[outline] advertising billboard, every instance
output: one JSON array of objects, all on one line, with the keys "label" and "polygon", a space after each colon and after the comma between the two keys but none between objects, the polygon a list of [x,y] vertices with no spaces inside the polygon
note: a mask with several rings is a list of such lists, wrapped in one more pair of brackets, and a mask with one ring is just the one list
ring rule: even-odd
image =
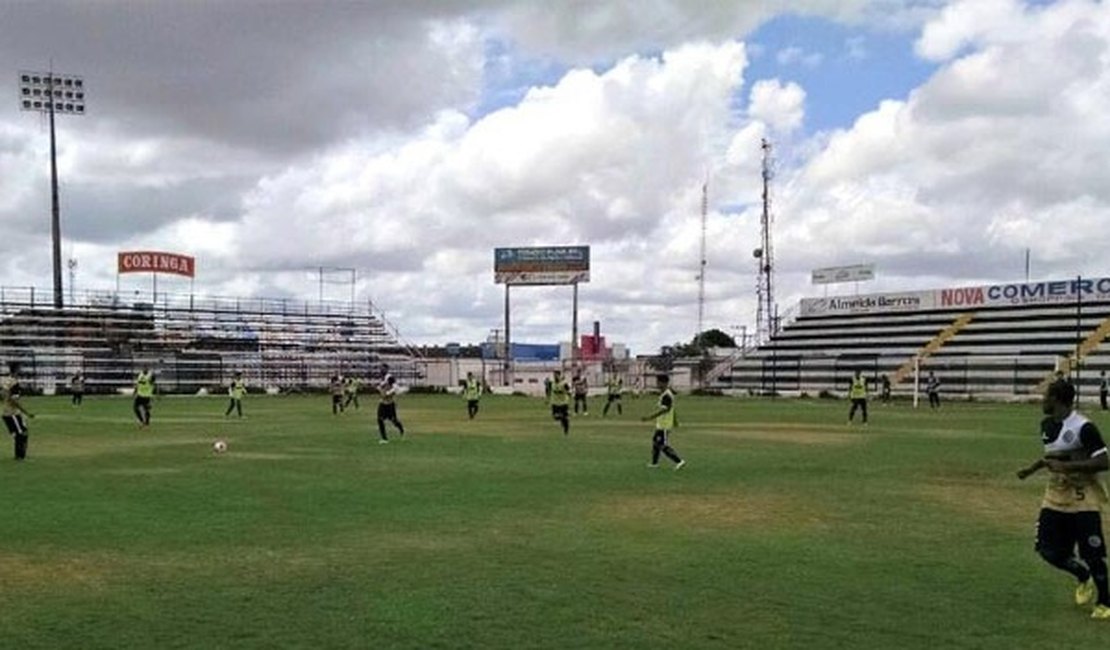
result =
[{"label": "advertising billboard", "polygon": [[132,251],[130,252],[119,252],[117,259],[117,272],[121,274],[126,273],[169,273],[194,278],[195,274],[195,259],[190,256],[175,253],[148,251]]},{"label": "advertising billboard", "polygon": [[873,280],[875,276],[874,265],[870,264],[857,265],[816,269],[812,271],[812,284],[830,284]]},{"label": "advertising billboard", "polygon": [[586,246],[562,246],[560,247],[534,247],[496,248],[494,252],[494,269],[495,283],[513,285],[556,285],[575,284],[589,281],[590,259],[590,248]]},{"label": "advertising billboard", "polygon": [[979,308],[1045,305],[1082,302],[1110,302],[1110,277],[1093,277],[1023,283],[1009,283],[919,291],[805,299],[801,300],[799,315],[805,317],[939,310],[973,310]]}]

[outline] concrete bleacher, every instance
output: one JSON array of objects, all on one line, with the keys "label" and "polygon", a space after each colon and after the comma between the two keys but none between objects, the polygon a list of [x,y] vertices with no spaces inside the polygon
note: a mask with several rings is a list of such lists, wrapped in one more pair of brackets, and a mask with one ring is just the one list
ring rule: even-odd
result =
[{"label": "concrete bleacher", "polygon": [[[729,369],[715,378],[714,387],[762,393],[804,392],[813,395],[826,391],[842,396],[854,371],[861,370],[877,390],[882,374],[891,378],[895,395],[914,392],[914,369],[919,366],[921,382],[930,370],[940,379],[944,395],[964,397],[1029,397],[1039,394],[1047,378],[1059,368],[1070,374],[1088,398],[1097,395],[1098,373],[1110,369],[1110,345],[1102,345],[1110,331],[1110,279],[1098,279],[1078,284],[1074,281],[976,287],[970,304],[949,305],[952,290],[802,300],[797,317],[752,353],[731,362]],[[913,297],[915,307],[908,309],[899,297]],[[1082,344],[1078,365],[1073,363],[1076,350]],[[894,304],[898,307],[884,310],[883,304]]]},{"label": "concrete bleacher", "polygon": [[201,389],[220,390],[235,371],[243,372],[249,386],[284,390],[323,389],[335,373],[371,379],[379,374],[383,363],[402,381],[417,379],[416,351],[394,335],[370,304],[187,296],[164,294],[153,296],[136,295],[129,303],[110,293],[86,293],[59,311],[49,303],[49,293],[28,288],[0,288],[0,361],[18,363],[25,383],[44,392],[61,392],[77,370],[86,375],[88,392],[113,392],[131,387],[134,375],[145,366],[154,369],[161,389],[167,392],[195,392]]}]

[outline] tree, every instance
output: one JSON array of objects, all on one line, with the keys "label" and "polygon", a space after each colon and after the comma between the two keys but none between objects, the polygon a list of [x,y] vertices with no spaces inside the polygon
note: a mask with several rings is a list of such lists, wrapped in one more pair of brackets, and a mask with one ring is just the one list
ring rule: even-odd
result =
[{"label": "tree", "polygon": [[706,355],[709,347],[717,347],[735,348],[736,344],[733,338],[719,329],[710,329],[696,336],[688,343],[679,343],[668,347],[672,350],[670,354],[664,356],[679,357],[697,357]]},{"label": "tree", "polygon": [[694,338],[691,344],[702,349],[711,347],[736,348],[736,343],[733,337],[724,332],[719,329],[714,328],[703,332]]}]

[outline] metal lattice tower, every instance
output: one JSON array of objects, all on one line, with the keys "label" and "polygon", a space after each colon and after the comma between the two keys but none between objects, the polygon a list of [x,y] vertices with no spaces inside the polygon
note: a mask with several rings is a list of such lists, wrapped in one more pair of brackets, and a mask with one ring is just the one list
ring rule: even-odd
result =
[{"label": "metal lattice tower", "polygon": [[773,289],[774,263],[772,230],[773,218],[771,206],[770,182],[773,177],[771,153],[772,145],[765,137],[761,142],[761,148],[763,152],[762,163],[762,191],[761,244],[753,253],[757,263],[757,297],[756,340],[761,343],[768,341],[778,328],[775,322],[775,305]]}]

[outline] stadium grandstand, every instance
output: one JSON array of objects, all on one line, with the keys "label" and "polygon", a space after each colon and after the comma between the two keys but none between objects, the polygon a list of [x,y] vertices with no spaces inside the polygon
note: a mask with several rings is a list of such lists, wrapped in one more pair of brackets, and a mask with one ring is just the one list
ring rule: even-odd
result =
[{"label": "stadium grandstand", "polygon": [[65,309],[56,309],[50,302],[50,291],[4,287],[0,291],[0,359],[18,364],[22,376],[31,388],[46,393],[60,392],[76,372],[84,374],[88,392],[115,392],[131,387],[135,374],[145,367],[155,371],[160,391],[187,393],[218,389],[238,370],[251,386],[284,391],[323,389],[334,374],[376,378],[385,363],[399,380],[418,380],[417,350],[403,342],[395,329],[368,304],[281,299],[204,297],[163,293],[129,295],[126,300],[117,292],[89,292],[77,295]]},{"label": "stadium grandstand", "polygon": [[1078,278],[1067,280],[1004,284],[906,292],[803,299],[768,342],[720,363],[707,377],[708,386],[759,393],[843,393],[857,368],[877,387],[884,374],[890,379],[893,394],[914,394],[931,370],[940,381],[942,394],[962,398],[1020,398],[1038,395],[1050,377],[1060,370],[1078,384],[1084,397],[1096,396],[1100,370],[1110,371],[1110,351],[1102,345],[1110,335],[1110,278]]}]

